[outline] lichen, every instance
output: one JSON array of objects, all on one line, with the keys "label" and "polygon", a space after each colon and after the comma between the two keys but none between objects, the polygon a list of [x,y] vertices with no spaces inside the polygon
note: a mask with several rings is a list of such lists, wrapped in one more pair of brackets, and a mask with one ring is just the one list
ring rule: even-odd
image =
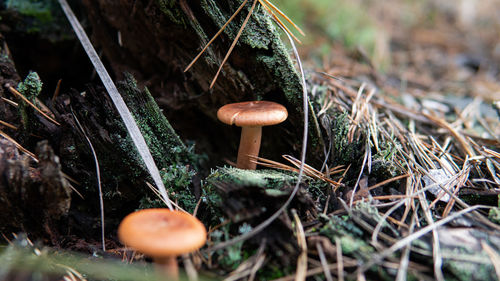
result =
[{"label": "lichen", "polygon": [[224,182],[232,182],[239,185],[248,186],[252,185],[269,188],[270,189],[282,187],[284,185],[291,185],[296,181],[296,177],[289,174],[284,173],[273,170],[248,170],[229,167],[224,167],[216,170],[207,178],[207,182],[223,181]]},{"label": "lichen", "polygon": [[[239,242],[224,249],[221,249],[216,252],[218,256],[218,264],[233,270],[252,254],[243,248],[243,242]],[[210,233],[210,241],[217,244],[224,242],[230,239],[230,230],[233,224],[228,223],[215,230]],[[238,235],[242,235],[249,232],[252,229],[250,225],[246,224],[243,224],[238,227]]]},{"label": "lichen", "polygon": [[365,242],[363,229],[362,230],[351,221],[349,217],[329,216],[331,217],[323,216],[320,218],[326,222],[319,231],[320,234],[329,238],[334,244],[337,237],[340,241],[343,253],[349,255],[362,259],[367,259],[376,250],[371,246]]},{"label": "lichen", "polygon": [[17,90],[25,97],[32,102],[34,102],[36,97],[39,95],[42,89],[43,84],[39,76],[36,72],[29,72],[29,73],[23,82],[19,83],[17,87]]},{"label": "lichen", "polygon": [[[293,187],[296,183],[298,179],[297,173],[267,169],[261,170],[248,170],[229,167],[222,167],[212,172],[206,179],[205,191],[212,192],[212,184],[218,182],[228,182],[243,186],[256,186],[265,188],[268,195],[282,195],[280,191],[285,187]],[[323,202],[327,196],[327,192],[329,188],[329,184],[323,181],[312,178],[304,175],[302,181],[304,183],[308,191],[314,199]]]},{"label": "lichen", "polygon": [[461,261],[450,259],[443,259],[443,268],[451,272],[451,276],[446,279],[449,280],[458,280],[462,281],[471,280],[496,280],[497,276],[496,277],[495,271],[493,265],[489,264],[479,264],[471,262]]},{"label": "lichen", "polygon": [[[36,72],[30,72],[27,76],[24,81],[18,84],[17,89],[21,94],[31,102],[36,105],[36,98],[40,93],[42,89],[43,84],[39,76]],[[34,114],[33,109],[27,103],[20,99],[19,98],[19,103],[18,110],[21,120],[23,127],[23,134],[26,135],[33,132],[39,123],[36,118]]]},{"label": "lichen", "polygon": [[495,207],[489,210],[488,218],[493,222],[500,224],[500,208]]}]

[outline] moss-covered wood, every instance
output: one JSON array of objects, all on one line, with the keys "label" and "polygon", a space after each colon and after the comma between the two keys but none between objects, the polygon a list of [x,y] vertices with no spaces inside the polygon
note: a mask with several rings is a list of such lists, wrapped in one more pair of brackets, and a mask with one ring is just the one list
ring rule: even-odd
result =
[{"label": "moss-covered wood", "polygon": [[[134,146],[117,112],[104,89],[97,87],[89,87],[85,92],[81,93],[74,91],[69,95],[63,95],[58,100],[58,110],[61,118],[65,120],[65,128],[62,133],[61,142],[61,156],[72,173],[79,174],[84,181],[83,186],[89,189],[89,193],[96,195],[96,179],[94,174],[80,175],[84,172],[90,172],[83,167],[93,166],[93,158],[88,145],[72,114],[78,119],[96,152],[102,174],[104,187],[104,195],[109,201],[107,210],[121,208],[131,202],[127,207],[130,211],[139,207],[139,200],[148,205],[164,205],[158,200],[146,198],[156,198],[153,192],[147,187],[146,182],[151,182],[145,167]],[[126,103],[130,109],[150,149],[168,190],[173,194],[173,199],[181,199],[179,203],[189,209],[193,209],[195,204],[195,188],[192,184],[192,179],[196,174],[195,169],[198,159],[196,155],[182,142],[152,98],[147,89],[139,89],[135,80],[128,74],[125,81],[118,83],[118,87]]]},{"label": "moss-covered wood", "polygon": [[[289,120],[272,130],[264,131],[263,154],[276,157],[288,150],[297,149],[297,144],[288,141],[301,133],[301,99],[302,93],[298,74],[276,28],[262,7],[255,10],[213,89],[209,89],[209,85],[250,8],[250,2],[191,69],[185,73],[184,69],[216,32],[220,29],[243,1],[218,0],[175,1],[159,0],[151,1],[141,0],[137,1],[127,0],[114,1],[84,0],[92,28],[92,40],[103,52],[118,77],[122,71],[130,71],[141,85],[147,85],[161,106],[168,109],[167,116],[183,137],[195,140],[199,146],[211,156],[210,162],[221,165],[221,156],[231,159],[236,155],[239,131],[219,123],[215,113],[220,106],[232,102],[259,99],[271,100],[284,104],[290,112]],[[280,140],[271,144],[267,141],[266,136]]]}]

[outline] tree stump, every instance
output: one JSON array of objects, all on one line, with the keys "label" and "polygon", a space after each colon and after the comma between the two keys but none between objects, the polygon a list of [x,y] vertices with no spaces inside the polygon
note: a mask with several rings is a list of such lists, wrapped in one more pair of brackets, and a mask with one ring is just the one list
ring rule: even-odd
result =
[{"label": "tree stump", "polygon": [[[134,0],[106,1],[102,0],[84,0],[92,28],[92,40],[102,50],[105,57],[118,77],[125,71],[131,72],[138,81],[149,88],[170,121],[183,138],[195,140],[199,149],[208,154],[213,164],[223,164],[221,156],[231,159],[235,158],[240,131],[221,124],[216,118],[216,111],[222,105],[233,102],[260,99],[275,101],[285,105],[290,113],[289,121],[271,130],[264,130],[263,154],[274,158],[301,147],[293,140],[300,140],[302,122],[300,113],[302,90],[299,77],[287,50],[269,16],[262,7],[255,9],[234,50],[225,65],[213,89],[208,89],[211,81],[249,11],[251,0],[227,27],[188,72],[184,72],[185,68],[197,54],[238,8],[242,1],[224,0],[220,1],[210,0],[174,1],[158,0],[154,1]],[[267,139],[277,140],[270,144]]]}]

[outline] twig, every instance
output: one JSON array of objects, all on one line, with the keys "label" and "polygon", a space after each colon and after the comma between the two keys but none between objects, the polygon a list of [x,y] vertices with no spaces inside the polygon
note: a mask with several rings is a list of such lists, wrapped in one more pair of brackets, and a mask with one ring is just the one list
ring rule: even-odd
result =
[{"label": "twig", "polygon": [[[444,281],[444,276],[441,268],[442,266],[442,258],[439,241],[439,236],[436,228],[432,228],[433,244],[432,250],[433,250],[434,277],[439,281]],[[418,197],[421,206],[423,210],[424,216],[429,226],[433,226],[435,222],[434,221],[430,210],[429,205],[423,193],[420,193]]]},{"label": "twig", "polygon": [[374,245],[378,245],[377,237],[382,227],[386,221],[386,220],[391,214],[405,203],[405,201],[404,200],[400,200],[397,204],[390,208],[381,218],[377,224],[372,234],[371,239],[371,244]]},{"label": "twig", "polygon": [[368,159],[368,155],[370,150],[368,139],[365,143],[365,151],[363,160],[359,175],[356,182],[352,192],[351,197],[349,200],[350,209],[352,206],[354,198],[355,193],[360,181],[366,164]]},{"label": "twig", "polygon": [[189,281],[197,281],[198,279],[198,273],[195,267],[194,266],[189,254],[184,254],[181,256],[183,262],[185,271]]},{"label": "twig", "polygon": [[2,100],[7,103],[15,107],[18,107],[18,103],[15,102],[11,100],[4,97],[1,97]]},{"label": "twig", "polygon": [[[396,277],[396,281],[406,281],[408,267],[410,255],[411,245],[407,245],[403,249],[399,265],[398,272]],[[416,223],[416,213],[414,213],[411,224],[410,223],[409,234],[410,236],[414,231],[414,230]]]},{"label": "twig", "polygon": [[[285,13],[284,13],[274,5],[274,4],[267,0],[262,0],[268,5],[287,21],[303,36],[305,36],[305,34],[291,19],[287,17]],[[284,27],[284,25],[280,20],[281,25],[283,25]],[[263,2],[259,0],[261,3]],[[291,34],[290,31],[289,33]]]},{"label": "twig", "polygon": [[275,21],[280,23],[285,32],[289,33],[292,38],[297,42],[300,44],[301,42],[281,21],[276,15],[263,1],[259,0],[258,0],[261,4],[271,16]]}]

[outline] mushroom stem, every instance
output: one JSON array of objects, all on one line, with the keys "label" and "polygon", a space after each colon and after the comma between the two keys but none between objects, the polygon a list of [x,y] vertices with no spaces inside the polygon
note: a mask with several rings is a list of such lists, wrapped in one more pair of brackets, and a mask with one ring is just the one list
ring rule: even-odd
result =
[{"label": "mushroom stem", "polygon": [[262,126],[254,126],[248,127],[246,126],[242,128],[240,143],[238,152],[237,163],[237,168],[243,169],[256,170],[256,163],[252,163],[249,156],[258,156],[260,148],[262,131]]},{"label": "mushroom stem", "polygon": [[179,272],[177,260],[175,256],[168,256],[170,257],[154,258],[154,260],[155,264],[158,270],[161,274],[166,275],[169,279],[170,280],[178,280],[179,278]]}]

